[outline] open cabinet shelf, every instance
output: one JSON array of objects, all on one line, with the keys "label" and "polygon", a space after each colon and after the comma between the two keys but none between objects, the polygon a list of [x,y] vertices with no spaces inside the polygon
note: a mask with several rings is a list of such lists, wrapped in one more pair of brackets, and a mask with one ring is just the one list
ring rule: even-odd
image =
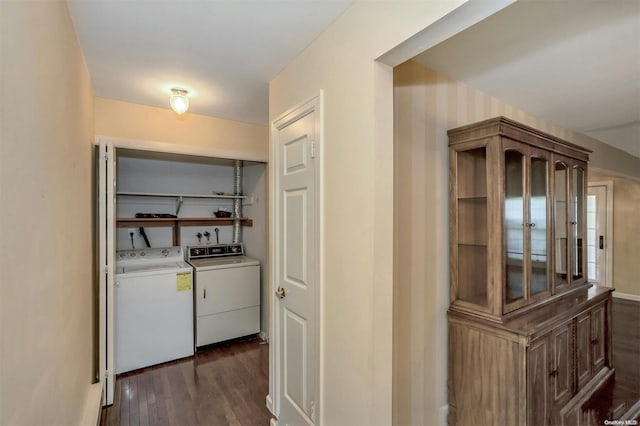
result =
[{"label": "open cabinet shelf", "polygon": [[[115,194],[119,197],[132,197],[136,198],[140,197],[157,198],[170,198],[175,199],[176,205],[176,215],[179,215],[181,207],[182,207],[184,200],[193,199],[213,199],[240,200],[247,199],[247,196],[226,194],[221,195],[215,194],[187,194],[165,193],[134,192],[120,191]],[[147,225],[150,226],[155,226],[153,225]],[[162,226],[160,225],[154,225],[157,226]]]},{"label": "open cabinet shelf", "polygon": [[[119,228],[150,227],[174,227],[174,236],[179,236],[179,228],[187,226],[232,226],[237,219],[232,217],[179,217],[177,218],[118,218],[115,225]],[[191,199],[225,199],[229,200],[246,199],[249,197],[242,195],[194,194],[172,193],[135,192],[127,191],[120,191],[115,194],[119,197],[129,197],[168,198],[175,199],[176,203],[176,215],[178,215],[184,200]],[[253,223],[252,219],[244,218],[239,218],[241,225],[251,227]],[[174,244],[179,244],[179,239],[174,238]]]},{"label": "open cabinet shelf", "polygon": [[175,199],[184,198],[192,198],[215,199],[245,199],[249,197],[242,195],[233,195],[201,194],[186,194],[164,193],[129,192],[120,191],[115,195],[120,196],[147,197],[170,198],[177,198]]},{"label": "open cabinet shelf", "polygon": [[[117,219],[117,228],[142,227],[167,227],[202,226],[229,226],[234,224],[235,218],[210,218],[203,217],[199,218],[121,218]],[[253,224],[253,220],[246,218],[240,218],[241,225],[251,227]]]}]

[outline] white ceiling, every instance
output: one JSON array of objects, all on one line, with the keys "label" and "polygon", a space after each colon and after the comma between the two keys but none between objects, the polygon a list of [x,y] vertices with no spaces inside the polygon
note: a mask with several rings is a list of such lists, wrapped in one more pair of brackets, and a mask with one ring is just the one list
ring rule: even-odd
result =
[{"label": "white ceiling", "polygon": [[167,108],[171,86],[184,88],[190,91],[190,112],[241,121],[266,124],[268,120],[268,82],[351,4],[352,0],[126,0],[68,0],[69,7],[90,74],[94,92],[96,96]]},{"label": "white ceiling", "polygon": [[521,0],[492,16],[419,55],[414,59],[420,63],[552,123],[587,134],[640,157],[640,0],[614,0],[605,1],[581,0],[550,1],[546,0]]}]

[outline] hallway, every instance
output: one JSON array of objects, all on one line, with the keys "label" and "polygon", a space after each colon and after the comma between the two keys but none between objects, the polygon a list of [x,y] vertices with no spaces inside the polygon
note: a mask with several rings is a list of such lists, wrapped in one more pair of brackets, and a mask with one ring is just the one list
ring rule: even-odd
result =
[{"label": "hallway", "polygon": [[120,375],[116,381],[114,404],[102,410],[101,425],[241,425],[245,426],[268,425],[271,416],[265,405],[265,399],[268,392],[268,346],[258,338],[219,345],[188,358]]}]

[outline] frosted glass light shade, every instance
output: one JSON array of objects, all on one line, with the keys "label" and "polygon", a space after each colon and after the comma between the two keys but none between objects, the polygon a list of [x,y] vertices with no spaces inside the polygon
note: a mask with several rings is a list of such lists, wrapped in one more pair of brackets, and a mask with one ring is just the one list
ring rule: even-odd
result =
[{"label": "frosted glass light shade", "polygon": [[187,96],[188,92],[182,89],[173,88],[171,91],[172,93],[170,97],[170,105],[173,110],[178,114],[182,114],[188,110],[189,104],[189,100]]}]

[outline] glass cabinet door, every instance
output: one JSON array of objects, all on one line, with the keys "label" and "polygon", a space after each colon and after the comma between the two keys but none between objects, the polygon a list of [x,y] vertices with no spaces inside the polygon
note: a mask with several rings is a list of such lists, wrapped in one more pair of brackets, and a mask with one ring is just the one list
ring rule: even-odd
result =
[{"label": "glass cabinet door", "polygon": [[524,154],[518,151],[509,149],[505,151],[504,163],[505,167],[504,221],[505,265],[505,300],[508,304],[524,298],[524,289],[525,271],[524,264],[525,236],[524,227],[525,223],[524,198],[525,179],[524,181],[525,158]]},{"label": "glass cabinet door", "polygon": [[584,237],[584,186],[585,182],[584,178],[585,174],[584,168],[577,166],[572,167],[571,200],[571,213],[572,219],[571,236],[572,282],[577,283],[584,280],[584,269],[583,271],[585,242]]},{"label": "glass cabinet door", "polygon": [[562,161],[555,161],[554,182],[554,240],[555,262],[555,269],[554,276],[556,289],[561,289],[568,285],[568,276],[569,270],[568,251],[569,247],[568,240],[569,236],[568,223],[568,193],[569,169],[567,164]]},{"label": "glass cabinet door", "polygon": [[531,267],[530,290],[530,295],[535,295],[547,292],[549,289],[548,262],[548,241],[547,237],[548,231],[547,225],[548,175],[548,161],[546,158],[532,157],[530,161],[530,206],[529,210],[530,246],[530,261]]},{"label": "glass cabinet door", "polygon": [[550,291],[550,271],[549,246],[550,234],[548,217],[550,189],[549,184],[550,176],[550,152],[532,147],[522,148],[524,154],[516,148],[508,147],[504,152],[504,174],[505,195],[504,200],[505,292],[504,301],[510,311],[549,295]]}]

